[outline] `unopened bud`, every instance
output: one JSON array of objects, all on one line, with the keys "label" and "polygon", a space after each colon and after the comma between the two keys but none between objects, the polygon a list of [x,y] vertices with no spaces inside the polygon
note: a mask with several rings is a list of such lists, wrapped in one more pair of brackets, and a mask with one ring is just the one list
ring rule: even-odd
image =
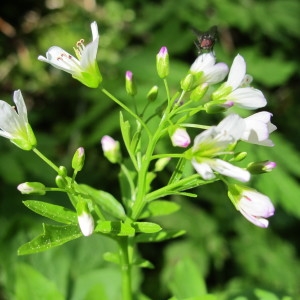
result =
[{"label": "unopened bud", "polygon": [[125,85],[126,91],[128,95],[132,96],[136,95],[137,91],[136,85],[134,79],[133,73],[130,71],[126,71],[125,78]]},{"label": "unopened bud", "polygon": [[105,157],[112,163],[116,163],[120,162],[122,157],[121,158],[120,146],[119,142],[110,137],[111,136],[106,135],[101,139],[101,143],[104,154]]},{"label": "unopened bud", "polygon": [[242,161],[247,155],[247,152],[237,152],[239,153],[235,153],[233,158],[232,160],[236,162]]},{"label": "unopened bud", "polygon": [[207,113],[210,114],[220,113],[224,112],[229,108],[233,106],[233,103],[227,103],[227,104],[221,101],[210,101],[204,105],[205,108]]},{"label": "unopened bud", "polygon": [[76,172],[81,171],[84,165],[85,157],[85,152],[83,147],[81,147],[77,149],[73,157],[72,162],[72,167]]},{"label": "unopened bud", "polygon": [[190,99],[193,101],[197,101],[201,100],[208,89],[209,87],[208,83],[204,83],[200,85],[199,85],[191,92]]},{"label": "unopened bud", "polygon": [[158,93],[158,85],[157,87],[156,85],[152,87],[148,93],[147,96],[148,101],[153,102],[156,100]]},{"label": "unopened bud", "polygon": [[86,202],[82,200],[83,201],[79,201],[76,207],[77,213],[78,223],[81,231],[84,236],[89,236],[93,233],[94,229],[94,220],[88,208],[88,206]]},{"label": "unopened bud", "polygon": [[45,189],[45,185],[39,182],[24,182],[26,183],[19,184],[17,188],[22,194],[36,194],[43,195],[46,193]]},{"label": "unopened bud", "polygon": [[65,178],[60,175],[57,175],[55,179],[56,184],[59,188],[64,189],[66,188],[68,184]]},{"label": "unopened bud", "polygon": [[247,167],[247,170],[252,174],[259,174],[271,172],[276,166],[276,163],[271,161],[263,161],[261,162],[254,162],[250,163]]},{"label": "unopened bud", "polygon": [[58,173],[60,176],[65,177],[67,176],[67,170],[65,166],[59,166]]},{"label": "unopened bud", "polygon": [[159,172],[163,170],[168,163],[169,163],[170,159],[169,157],[163,157],[165,158],[161,158],[156,161],[154,170],[155,172]]},{"label": "unopened bud", "polygon": [[191,142],[190,137],[187,132],[185,128],[178,128],[172,133],[171,134],[171,139],[173,146],[175,146],[185,148],[189,146],[190,142]]},{"label": "unopened bud", "polygon": [[167,47],[162,47],[156,57],[156,64],[158,76],[163,79],[167,77],[169,74],[169,56],[168,52]]},{"label": "unopened bud", "polygon": [[181,80],[181,89],[184,91],[189,91],[193,88],[194,82],[194,75],[189,73],[190,74],[187,74],[185,78]]}]

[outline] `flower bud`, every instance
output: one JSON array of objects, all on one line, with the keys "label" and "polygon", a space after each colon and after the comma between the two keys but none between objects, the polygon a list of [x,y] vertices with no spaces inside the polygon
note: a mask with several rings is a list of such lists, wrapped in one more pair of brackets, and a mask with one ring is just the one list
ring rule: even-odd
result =
[{"label": "flower bud", "polygon": [[168,51],[166,46],[162,47],[156,57],[156,64],[158,76],[163,79],[167,77],[169,74],[169,56]]},{"label": "flower bud", "polygon": [[226,111],[229,108],[233,106],[233,103],[231,102],[226,103],[217,101],[211,101],[205,104],[206,113],[207,112],[209,114],[221,113]]},{"label": "flower bud", "polygon": [[239,153],[235,153],[232,160],[236,162],[240,162],[241,161],[247,156],[247,152],[237,152]]},{"label": "flower bud", "polygon": [[175,146],[185,148],[189,146],[190,142],[191,142],[190,137],[187,132],[185,128],[176,128],[175,131],[174,130],[172,134],[171,132],[171,139],[173,146]]},{"label": "flower bud", "polygon": [[119,142],[110,137],[110,136],[107,135],[102,137],[101,142],[104,155],[111,163],[118,163],[120,162],[122,157],[121,158],[120,146]]},{"label": "flower bud", "polygon": [[85,154],[84,149],[85,148],[81,147],[77,149],[73,157],[72,162],[72,167],[76,172],[81,171],[84,165],[85,158]]},{"label": "flower bud", "polygon": [[158,85],[157,87],[156,85],[152,87],[148,93],[147,96],[148,101],[153,102],[156,100],[158,93]]},{"label": "flower bud", "polygon": [[58,174],[63,177],[66,177],[67,175],[67,170],[65,166],[59,166],[58,170]]},{"label": "flower bud", "polygon": [[193,87],[194,83],[194,75],[193,75],[189,73],[190,74],[187,74],[185,78],[181,80],[181,88],[182,90],[188,92],[186,91],[190,91]]},{"label": "flower bud", "polygon": [[39,182],[24,182],[26,183],[19,184],[17,188],[22,194],[32,194],[45,195],[46,193],[45,189],[45,185]]},{"label": "flower bud", "polygon": [[247,167],[247,170],[252,174],[259,174],[271,172],[276,166],[276,163],[271,161],[263,161],[261,162],[254,162],[250,163]]},{"label": "flower bud", "polygon": [[170,159],[169,157],[163,157],[165,158],[161,158],[156,161],[154,169],[155,172],[159,172],[163,170],[168,163],[169,163]]},{"label": "flower bud", "polygon": [[59,175],[57,175],[55,179],[56,184],[59,188],[64,189],[66,188],[68,184],[66,180],[63,176]]},{"label": "flower bud", "polygon": [[126,91],[128,95],[132,96],[136,95],[137,91],[136,85],[134,80],[133,73],[130,71],[126,71],[125,78],[125,83]]},{"label": "flower bud", "polygon": [[265,219],[275,214],[274,213],[275,209],[269,198],[267,196],[260,193],[253,189],[243,186],[234,184],[236,185],[230,185],[229,188],[228,195],[230,199],[235,206],[237,210],[241,212],[241,213],[247,220],[251,222],[255,225],[264,228],[268,227],[269,221]]},{"label": "flower bud", "polygon": [[193,101],[197,101],[201,100],[208,89],[209,88],[209,84],[208,83],[204,83],[200,85],[199,85],[191,92],[190,99]]},{"label": "flower bud", "polygon": [[77,213],[78,223],[81,231],[84,236],[89,236],[93,233],[94,229],[94,220],[88,208],[88,206],[86,202],[82,200],[80,200],[77,205],[76,207]]}]

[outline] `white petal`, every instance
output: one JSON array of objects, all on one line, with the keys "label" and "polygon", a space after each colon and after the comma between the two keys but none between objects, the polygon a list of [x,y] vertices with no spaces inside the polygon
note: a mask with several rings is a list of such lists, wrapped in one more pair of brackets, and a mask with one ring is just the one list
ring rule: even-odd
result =
[{"label": "white petal", "polygon": [[224,79],[228,73],[228,66],[224,63],[219,63],[207,69],[205,69],[204,80],[206,82],[211,84],[215,84],[220,82],[224,80]]},{"label": "white petal", "polygon": [[255,225],[263,228],[267,228],[269,224],[269,221],[266,219],[258,217],[253,216],[249,214],[245,211],[243,209],[239,209],[240,213],[249,221]]},{"label": "white petal", "polygon": [[27,109],[21,92],[22,91],[18,90],[14,92],[13,99],[17,107],[17,111],[20,118],[20,120],[23,124],[25,127],[27,122],[28,123],[27,113]]},{"label": "white petal", "polygon": [[191,161],[193,166],[198,174],[205,180],[209,180],[215,178],[215,175],[211,168],[207,163],[203,162],[204,163],[199,163],[194,159]]},{"label": "white petal", "polygon": [[261,91],[248,87],[244,88],[239,88],[230,93],[228,96],[227,100],[232,101],[238,106],[247,109],[255,109],[260,108],[266,106],[267,102],[264,96]]},{"label": "white petal", "polygon": [[230,142],[236,142],[242,135],[245,129],[246,125],[244,119],[242,119],[239,115],[235,114],[230,114],[230,115],[223,119],[218,125],[216,130],[221,132],[222,131],[226,133],[227,133],[228,137],[231,137],[232,141]]},{"label": "white petal", "polygon": [[190,68],[190,71],[194,73],[197,73],[205,70],[205,69],[210,67],[214,65],[216,60],[215,56],[211,53],[205,53],[203,54],[198,56]]},{"label": "white petal", "polygon": [[[38,56],[38,60],[45,62],[46,62],[59,69],[69,73],[72,74],[75,72],[79,72],[78,71],[80,67],[80,62],[73,56],[61,48],[57,46],[53,46],[47,51],[46,56],[46,58],[42,56]],[[62,55],[67,59],[60,59]]]},{"label": "white petal", "polygon": [[95,22],[97,21],[95,21],[91,23],[91,28],[93,41],[94,40],[97,38],[99,38],[98,27],[97,23]]},{"label": "white petal", "polygon": [[242,182],[246,182],[250,180],[250,174],[248,171],[241,168],[235,166],[227,162],[220,159],[209,160],[209,164],[212,169],[220,174],[233,178]]},{"label": "white petal", "polygon": [[0,100],[0,127],[4,132],[1,133],[1,135],[8,138],[12,138],[15,132],[21,131],[21,127],[19,121],[20,119],[14,108],[4,101]]},{"label": "white petal", "polygon": [[230,86],[234,89],[233,90],[237,88],[240,85],[244,78],[246,73],[246,64],[244,59],[242,56],[238,54],[235,58],[232,64],[228,77],[227,83],[225,84]]},{"label": "white petal", "polygon": [[83,51],[81,57],[80,63],[82,68],[85,69],[95,63],[97,54],[99,41],[99,37],[98,37],[86,46]]}]

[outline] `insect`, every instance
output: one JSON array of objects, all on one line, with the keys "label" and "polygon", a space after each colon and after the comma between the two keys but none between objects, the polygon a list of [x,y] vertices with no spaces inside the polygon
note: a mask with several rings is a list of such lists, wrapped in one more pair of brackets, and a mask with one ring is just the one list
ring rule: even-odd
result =
[{"label": "insect", "polygon": [[197,37],[197,41],[195,41],[195,44],[198,50],[199,54],[201,54],[207,52],[213,52],[213,48],[217,38],[217,26],[212,26],[208,31],[204,32],[198,31],[197,29],[193,28],[192,29],[193,31]]}]

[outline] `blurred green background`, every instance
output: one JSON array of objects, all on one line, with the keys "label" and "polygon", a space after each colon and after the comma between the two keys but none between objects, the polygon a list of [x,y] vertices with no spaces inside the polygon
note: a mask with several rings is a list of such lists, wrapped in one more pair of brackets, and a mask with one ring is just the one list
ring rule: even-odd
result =
[{"label": "blurred green background", "polygon": [[[155,73],[155,56],[161,46],[168,46],[172,71],[168,82],[174,92],[197,54],[193,41],[195,37],[189,27],[206,30],[213,25],[219,25],[219,39],[215,47],[217,59],[230,64],[238,52],[246,58],[247,72],[254,77],[254,86],[262,90],[268,100],[267,110],[274,114],[272,121],[279,128],[272,138],[277,146],[271,149],[249,146],[250,159],[275,161],[279,166],[271,174],[255,177],[250,184],[269,196],[277,207],[268,229],[256,228],[236,212],[226,195],[227,191],[220,183],[195,190],[199,197],[195,199],[173,198],[182,205],[182,210],[169,217],[162,218],[158,222],[169,228],[184,228],[188,233],[180,239],[157,244],[140,244],[141,254],[157,267],[135,272],[134,286],[140,286],[144,295],[151,299],[167,299],[176,292],[175,286],[178,262],[191,260],[198,273],[205,278],[209,292],[218,294],[218,299],[289,299],[284,296],[300,299],[300,194],[299,181],[300,175],[299,140],[300,90],[300,0],[214,0],[154,1],[132,0],[123,1],[69,0],[14,0],[1,2],[0,15],[0,99],[12,103],[13,90],[21,89],[29,111],[29,120],[38,138],[38,148],[58,164],[70,167],[70,160],[76,148],[83,145],[87,155],[85,168],[78,176],[79,181],[115,193],[118,184],[116,178],[118,170],[104,159],[100,145],[100,138],[107,133],[119,139],[118,122],[118,108],[97,90],[88,89],[68,75],[37,60],[37,56],[46,52],[51,45],[58,45],[70,52],[77,39],[85,37],[86,42],[91,41],[90,22],[97,20],[101,36],[98,59],[106,88],[125,101],[129,101],[124,88],[124,74],[127,69],[133,71],[138,85],[137,102],[145,97],[148,90],[155,84],[161,85]],[[102,254],[115,249],[114,243],[107,238],[96,236],[82,238],[50,251],[25,257],[17,257],[17,248],[40,232],[42,219],[21,205],[23,199],[39,199],[20,195],[16,189],[17,185],[25,181],[40,181],[50,186],[54,185],[54,174],[32,153],[22,151],[1,137],[0,151],[0,300],[37,299],[97,299],[98,293],[106,293],[107,299],[120,300],[120,275],[117,267],[103,260]],[[68,206],[67,199],[59,194],[52,193],[40,199]],[[156,184],[167,182],[169,174],[166,170]]]}]

